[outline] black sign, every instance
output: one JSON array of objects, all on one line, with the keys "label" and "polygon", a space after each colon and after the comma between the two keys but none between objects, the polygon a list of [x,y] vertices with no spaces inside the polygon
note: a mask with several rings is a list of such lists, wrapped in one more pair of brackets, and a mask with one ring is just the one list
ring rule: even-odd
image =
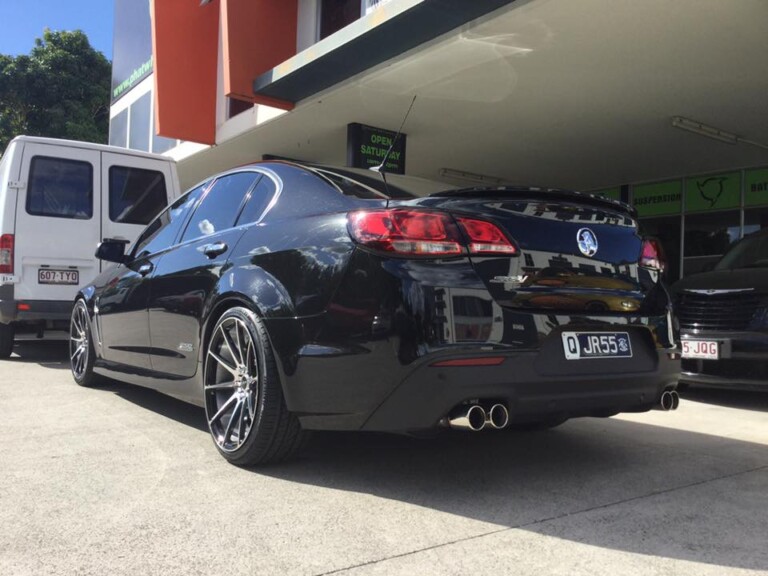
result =
[{"label": "black sign", "polygon": [[124,95],[140,81],[151,73],[153,68],[151,28],[150,5],[148,0],[115,0],[115,23],[113,47],[112,82],[111,98],[113,103]]},{"label": "black sign", "polygon": [[[379,166],[386,156],[385,170],[389,173],[405,174],[406,135],[402,133],[399,136],[394,132],[356,123],[349,123],[348,128],[347,161],[350,167],[369,168]],[[387,158],[391,146],[392,150]]]}]

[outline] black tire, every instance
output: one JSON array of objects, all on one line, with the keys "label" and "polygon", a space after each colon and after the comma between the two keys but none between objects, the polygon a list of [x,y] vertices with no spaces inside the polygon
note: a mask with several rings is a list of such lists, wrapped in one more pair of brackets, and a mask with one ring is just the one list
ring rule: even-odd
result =
[{"label": "black tire", "polygon": [[95,353],[93,344],[88,311],[84,300],[80,299],[74,305],[70,321],[69,336],[69,350],[70,366],[74,380],[79,386],[90,387],[96,386],[101,381],[100,377],[93,372],[93,368],[95,360]]},{"label": "black tire", "polygon": [[250,466],[281,461],[290,458],[302,448],[308,437],[295,416],[286,407],[275,359],[264,323],[251,311],[240,306],[228,310],[218,319],[206,343],[203,379],[206,417],[213,441],[224,458],[237,466]]},{"label": "black tire", "polygon": [[6,324],[0,323],[0,359],[4,359],[9,358],[12,352],[14,344],[15,332],[14,326],[11,324]]}]

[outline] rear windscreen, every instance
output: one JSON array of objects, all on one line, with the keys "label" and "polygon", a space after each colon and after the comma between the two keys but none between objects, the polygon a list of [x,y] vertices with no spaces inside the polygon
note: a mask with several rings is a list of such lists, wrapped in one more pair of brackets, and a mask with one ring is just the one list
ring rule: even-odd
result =
[{"label": "rear windscreen", "polygon": [[111,166],[109,172],[109,212],[111,221],[119,223],[146,225],[165,208],[167,201],[166,185],[163,173],[151,170],[122,166]]},{"label": "rear windscreen", "polygon": [[93,214],[93,167],[89,162],[41,156],[35,156],[31,162],[30,173],[26,204],[26,210],[30,215],[80,219],[90,219]]}]

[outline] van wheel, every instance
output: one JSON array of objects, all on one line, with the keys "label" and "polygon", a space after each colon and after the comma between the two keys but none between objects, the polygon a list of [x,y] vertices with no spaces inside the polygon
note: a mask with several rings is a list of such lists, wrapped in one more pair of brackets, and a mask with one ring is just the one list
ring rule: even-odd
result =
[{"label": "van wheel", "polygon": [[14,326],[11,324],[4,324],[0,323],[0,358],[4,359],[10,357],[13,348],[15,333]]},{"label": "van wheel", "polygon": [[98,381],[98,377],[93,371],[95,356],[91,333],[88,311],[84,301],[80,298],[74,306],[71,318],[69,334],[69,347],[70,365],[73,377],[77,384],[87,387],[94,386]]},{"label": "van wheel", "polygon": [[212,438],[222,456],[230,462],[240,466],[248,466],[284,460],[295,454],[305,443],[307,436],[296,417],[286,407],[275,359],[265,327],[258,317],[247,308],[237,307],[225,312],[217,322],[207,344],[204,365],[204,387],[206,418]]}]

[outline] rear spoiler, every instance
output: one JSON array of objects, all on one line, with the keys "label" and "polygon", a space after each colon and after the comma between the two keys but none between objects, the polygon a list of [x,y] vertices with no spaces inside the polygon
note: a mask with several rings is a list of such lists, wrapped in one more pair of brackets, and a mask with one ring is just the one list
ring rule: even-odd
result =
[{"label": "rear spoiler", "polygon": [[477,187],[443,191],[431,194],[430,197],[471,198],[492,198],[507,199],[511,197],[523,199],[551,200],[555,201],[576,202],[599,208],[613,209],[624,213],[634,218],[638,217],[637,212],[633,206],[621,201],[583,192],[560,189],[555,189],[528,187],[519,187],[502,186],[498,187]]}]

